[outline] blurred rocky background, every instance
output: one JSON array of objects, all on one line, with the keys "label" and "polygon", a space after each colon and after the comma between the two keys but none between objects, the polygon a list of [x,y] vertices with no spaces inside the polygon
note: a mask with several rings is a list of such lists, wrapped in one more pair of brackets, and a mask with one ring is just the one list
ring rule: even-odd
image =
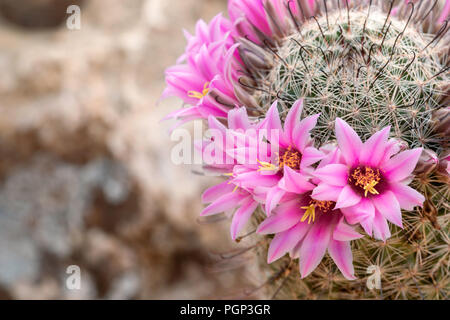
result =
[{"label": "blurred rocky background", "polygon": [[[245,258],[238,263],[222,263],[214,254],[233,249],[228,236],[228,223],[214,224],[199,224],[197,217],[201,208],[200,193],[215,182],[210,178],[193,175],[189,166],[176,166],[170,162],[170,147],[177,143],[170,140],[169,129],[172,123],[159,123],[163,116],[182,105],[176,98],[157,103],[164,86],[164,69],[175,62],[185,46],[182,27],[193,32],[196,19],[208,20],[226,7],[226,0],[72,0],[0,0],[0,299],[184,299],[241,297],[244,288],[250,281]],[[81,30],[68,30],[66,8],[72,4],[81,6]],[[68,265],[78,265],[81,269],[81,290],[68,290],[66,286]]]}]

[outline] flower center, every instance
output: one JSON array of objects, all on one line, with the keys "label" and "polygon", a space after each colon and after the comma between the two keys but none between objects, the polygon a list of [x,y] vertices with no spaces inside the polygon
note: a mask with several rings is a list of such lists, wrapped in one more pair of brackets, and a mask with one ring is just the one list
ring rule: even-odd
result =
[{"label": "flower center", "polygon": [[300,170],[301,154],[298,150],[293,149],[290,145],[279,157],[279,166],[280,170],[282,170],[284,166],[288,166],[290,168],[294,170]]},{"label": "flower center", "polygon": [[187,93],[189,97],[194,98],[201,99],[207,95],[209,91],[209,86],[210,82],[206,82],[204,85],[202,92],[194,91],[188,91],[188,93]]},{"label": "flower center", "polygon": [[335,204],[335,202],[331,201],[321,201],[313,199],[311,199],[309,205],[310,206],[304,206],[300,208],[306,210],[302,218],[301,217],[301,222],[307,221],[305,220],[308,219],[308,224],[309,224],[315,220],[316,212],[316,208],[322,213],[326,213],[330,211]]},{"label": "flower center", "polygon": [[300,152],[296,150],[290,146],[285,150],[283,151],[281,155],[278,156],[278,165],[272,164],[274,163],[265,162],[257,160],[260,165],[258,171],[282,171],[285,165],[294,170],[300,170],[300,164],[302,156]]},{"label": "flower center", "polygon": [[359,166],[352,170],[349,178],[349,182],[358,189],[364,192],[364,196],[367,197],[369,193],[373,195],[376,195],[380,193],[374,188],[381,182],[381,174],[379,169],[375,169],[370,167],[365,167]]}]

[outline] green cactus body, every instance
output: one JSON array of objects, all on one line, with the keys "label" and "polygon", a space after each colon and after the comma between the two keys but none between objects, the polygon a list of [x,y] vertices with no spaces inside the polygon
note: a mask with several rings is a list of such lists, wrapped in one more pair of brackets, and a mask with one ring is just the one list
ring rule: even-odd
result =
[{"label": "green cactus body", "polygon": [[391,125],[396,137],[404,141],[411,147],[426,147],[436,150],[439,146],[439,137],[432,131],[431,112],[438,107],[443,86],[449,81],[442,76],[431,78],[443,67],[435,49],[430,46],[423,50],[432,39],[433,35],[424,35],[412,28],[407,27],[401,36],[406,22],[393,19],[385,25],[386,15],[379,12],[352,12],[348,23],[345,12],[339,11],[328,17],[328,25],[326,17],[310,21],[302,27],[301,31],[288,37],[277,51],[282,61],[278,58],[274,58],[274,66],[261,82],[268,86],[257,96],[262,105],[268,107],[274,99],[280,99],[287,110],[295,100],[304,96],[306,105],[305,111],[308,115],[321,113],[318,126],[313,134],[322,144],[333,138],[333,125],[336,117],[340,117],[347,121],[362,138],[366,138],[387,125]]}]

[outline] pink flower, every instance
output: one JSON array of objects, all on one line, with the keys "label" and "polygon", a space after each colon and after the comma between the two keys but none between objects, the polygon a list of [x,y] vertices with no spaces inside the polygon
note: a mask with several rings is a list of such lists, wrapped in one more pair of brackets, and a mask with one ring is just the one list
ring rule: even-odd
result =
[{"label": "pink flower", "polygon": [[[242,206],[242,201],[248,201],[248,211],[243,214],[238,210],[234,215],[232,226],[232,238],[235,239],[257,206],[256,202],[266,204],[266,213],[269,214],[278,203],[290,200],[297,195],[313,189],[314,185],[310,183],[307,174],[312,172],[312,164],[322,159],[325,154],[313,147],[313,141],[308,132],[314,128],[319,115],[309,116],[299,122],[304,101],[300,100],[293,105],[288,114],[283,127],[279,115],[276,102],[271,106],[265,119],[257,123],[252,124],[249,120],[245,108],[235,109],[229,112],[228,120],[229,128],[227,128],[213,117],[209,117],[209,127],[217,130],[220,135],[212,140],[203,142],[200,148],[211,166],[222,171],[228,170],[230,178],[227,182],[227,187],[223,184],[217,188],[225,190],[218,198],[206,196],[204,200],[212,203],[202,211],[202,215],[208,215],[222,212]],[[218,189],[213,187],[204,194],[217,194]],[[274,147],[280,151],[276,154],[272,151]],[[253,195],[254,202],[250,202],[251,195]],[[265,135],[259,135],[261,130]],[[256,155],[258,159],[253,159]]]},{"label": "pink flower", "polygon": [[[308,180],[313,169],[311,165],[321,160],[325,154],[315,148],[313,141],[310,136],[310,131],[315,127],[319,114],[310,116],[300,120],[303,106],[303,100],[298,100],[293,105],[287,115],[283,126],[281,122],[276,101],[270,107],[264,120],[267,134],[267,140],[258,140],[258,150],[268,150],[265,159],[258,159],[258,163],[249,164],[251,159],[248,159],[246,150],[237,150],[237,156],[238,162],[249,169],[243,174],[235,174],[233,181],[236,185],[254,188],[263,185],[266,189],[265,210],[268,215],[285,196],[287,192],[302,193],[311,189],[312,185]],[[230,155],[236,154],[236,150],[229,151]],[[279,152],[273,152],[274,148]]]},{"label": "pink flower", "polygon": [[264,8],[262,0],[230,0],[228,3],[228,11],[231,21],[235,24],[237,28],[241,28],[242,33],[249,35],[255,42],[258,37],[255,34],[255,28],[265,35],[269,36],[273,35],[272,34],[270,27]]},{"label": "pink flower", "polygon": [[[327,249],[330,255],[343,274],[348,279],[355,279],[350,245],[350,241],[363,237],[346,223],[340,209],[333,209],[335,203],[331,201],[322,201],[311,198],[311,192],[320,180],[316,178],[312,178],[308,188],[302,187],[298,188],[298,179],[287,180],[285,187],[288,192],[285,196],[290,199],[281,203],[274,211],[259,227],[257,231],[261,234],[275,233],[275,236],[271,242],[268,253],[268,263],[275,261],[288,252],[292,258],[300,258],[300,273],[303,278],[310,274],[315,269],[322,259]],[[340,155],[338,149],[331,145],[326,145],[321,149],[326,155],[319,164],[318,169],[338,160]]]},{"label": "pink flower", "polygon": [[316,170],[313,175],[320,180],[318,187],[314,189],[312,195],[313,199],[332,201],[336,202],[335,209],[340,209],[350,224],[360,223],[366,232],[370,235],[374,234],[375,238],[385,240],[390,237],[390,233],[387,220],[402,228],[401,209],[411,210],[416,206],[422,205],[424,198],[421,194],[408,186],[413,171],[422,152],[422,148],[404,151],[397,154],[398,146],[393,139],[388,141],[390,127],[387,127],[376,133],[363,144],[354,130],[344,121],[338,118],[336,120],[335,129],[340,155],[336,157],[335,161]]},{"label": "pink flower", "polygon": [[311,192],[300,195],[290,201],[282,203],[268,218],[261,223],[257,231],[261,234],[275,234],[268,251],[268,263],[272,263],[288,252],[292,258],[299,258],[300,273],[302,278],[306,277],[318,266],[327,250],[330,255],[344,276],[350,280],[355,279],[350,241],[363,237],[344,221],[344,217],[340,209],[333,209],[334,201],[320,201],[311,198]]},{"label": "pink flower", "polygon": [[231,36],[231,22],[219,14],[208,24],[201,20],[197,23],[195,37],[185,32],[188,42],[185,53],[177,60],[178,64],[166,69],[166,81],[167,87],[161,97],[176,96],[180,98],[187,104],[191,106],[171,113],[165,118],[179,118],[183,120],[178,125],[197,118],[206,118],[210,115],[218,117],[226,117],[229,110],[237,105],[238,101],[234,94],[233,84],[237,82],[238,55],[236,50],[237,46]]},{"label": "pink flower", "polygon": [[229,212],[233,217],[230,230],[232,239],[235,240],[247,223],[259,204],[258,199],[258,191],[251,187],[237,185],[234,181],[233,175],[239,175],[244,174],[249,170],[244,166],[239,165],[237,161],[227,155],[226,148],[238,148],[237,143],[232,146],[228,145],[230,136],[235,132],[243,132],[250,130],[257,133],[265,123],[252,123],[249,119],[245,108],[238,108],[231,110],[228,114],[228,124],[229,128],[227,128],[211,115],[208,120],[210,129],[214,129],[216,133],[211,140],[196,144],[198,148],[202,153],[204,157],[208,157],[208,153],[213,159],[205,159],[209,162],[208,168],[231,176],[228,180],[210,188],[205,191],[202,196],[202,201],[210,204],[201,212],[200,216],[207,216],[224,212]]},{"label": "pink flower", "polygon": [[288,4],[294,18],[304,17],[309,18],[314,14],[315,5],[313,0],[300,0],[296,1],[278,0],[230,0],[228,6],[228,11],[230,18],[233,23],[236,34],[243,37],[247,36],[253,41],[259,43],[261,39],[271,39],[275,36],[281,37],[288,34],[294,23],[288,9]]}]

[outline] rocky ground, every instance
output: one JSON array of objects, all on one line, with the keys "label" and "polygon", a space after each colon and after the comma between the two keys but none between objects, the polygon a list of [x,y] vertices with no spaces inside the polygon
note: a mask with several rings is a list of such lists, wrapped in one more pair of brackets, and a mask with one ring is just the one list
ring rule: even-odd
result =
[{"label": "rocky ground", "polygon": [[[175,62],[185,46],[182,28],[193,31],[195,22],[200,17],[207,20],[226,7],[224,0],[108,0],[84,0],[81,7],[81,30],[68,30],[65,24],[66,15],[64,5],[54,6],[55,0],[23,0],[20,5],[13,1],[0,0],[0,11],[3,16],[0,21],[0,92],[0,298],[36,299],[107,298],[123,299],[134,298],[168,299],[225,298],[245,296],[244,288],[252,281],[247,268],[248,260],[223,261],[214,254],[231,250],[226,222],[212,225],[198,224],[197,217],[201,208],[200,193],[215,182],[210,178],[194,175],[189,166],[176,166],[170,162],[170,148],[174,143],[167,132],[171,124],[158,122],[165,114],[180,107],[181,102],[174,98],[157,103],[164,86],[164,69]],[[66,267],[77,264],[81,269],[81,290],[67,290],[66,285]]]}]

